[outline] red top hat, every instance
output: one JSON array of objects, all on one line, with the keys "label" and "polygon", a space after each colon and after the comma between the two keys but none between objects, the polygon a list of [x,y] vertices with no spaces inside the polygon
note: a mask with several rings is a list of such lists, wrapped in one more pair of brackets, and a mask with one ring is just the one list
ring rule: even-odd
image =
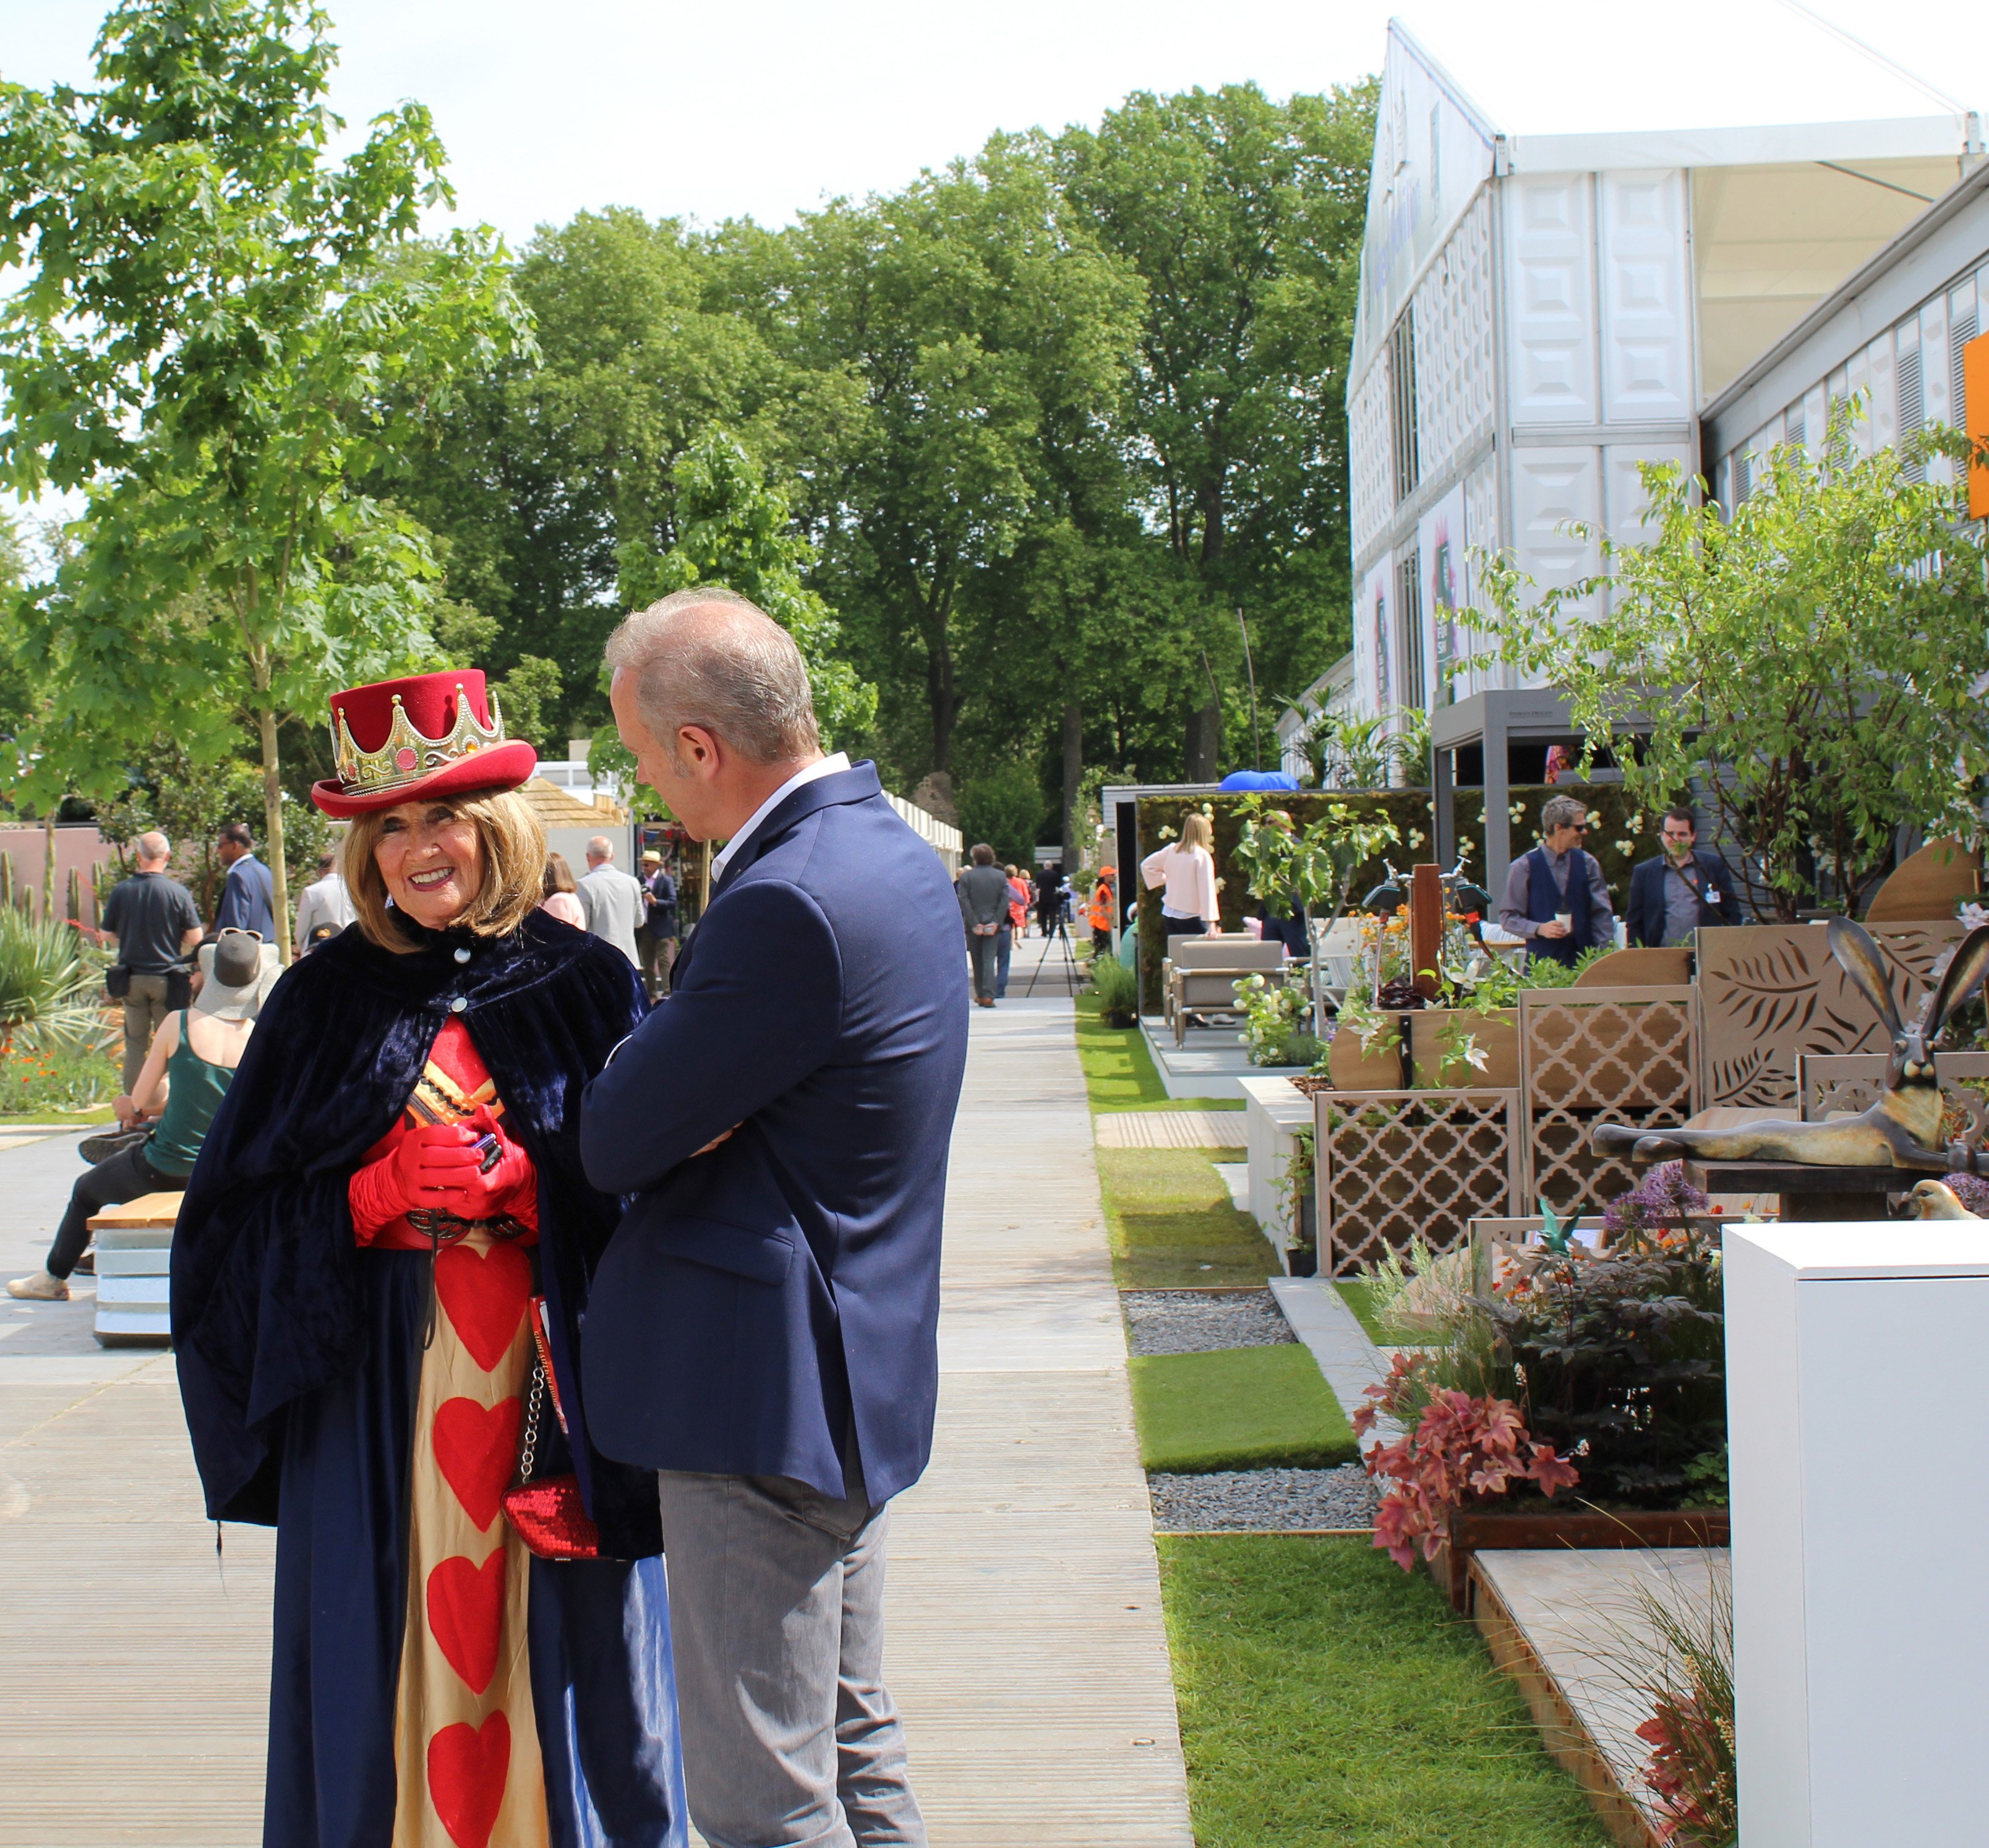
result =
[{"label": "red top hat", "polygon": [[315,784],[312,799],[327,814],[341,819],[417,799],[517,788],[534,774],[537,758],[529,743],[504,738],[500,711],[486,694],[484,674],[478,670],[460,670],[368,684],[331,697],[331,733],[337,778]]}]

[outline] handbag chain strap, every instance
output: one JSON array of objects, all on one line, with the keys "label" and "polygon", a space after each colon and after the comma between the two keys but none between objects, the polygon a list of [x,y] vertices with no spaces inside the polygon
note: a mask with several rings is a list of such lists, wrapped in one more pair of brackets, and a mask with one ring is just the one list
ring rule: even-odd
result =
[{"label": "handbag chain strap", "polygon": [[528,1395],[524,1429],[519,1462],[520,1483],[533,1480],[545,1382],[544,1367],[535,1357],[531,1383]]}]

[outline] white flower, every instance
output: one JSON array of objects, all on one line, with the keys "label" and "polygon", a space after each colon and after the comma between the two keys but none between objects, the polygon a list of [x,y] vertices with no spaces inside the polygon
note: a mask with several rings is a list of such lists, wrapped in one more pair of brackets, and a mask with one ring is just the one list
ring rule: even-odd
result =
[{"label": "white flower", "polygon": [[1628,839],[1618,839],[1613,843],[1615,849],[1618,852],[1626,856],[1631,855],[1634,850],[1634,843]]}]

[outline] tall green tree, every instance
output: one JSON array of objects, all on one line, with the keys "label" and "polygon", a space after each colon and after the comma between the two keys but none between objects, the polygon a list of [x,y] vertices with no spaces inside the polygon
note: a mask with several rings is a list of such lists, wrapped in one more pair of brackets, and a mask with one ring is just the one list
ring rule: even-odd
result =
[{"label": "tall green tree", "polygon": [[[1374,81],[1276,103],[1251,84],[1164,97],[1137,93],[1093,131],[1072,129],[1055,148],[1062,188],[1103,248],[1130,264],[1145,283],[1145,305],[1125,441],[1147,519],[1198,592],[1175,639],[1174,687],[1187,705],[1187,771],[1191,778],[1212,775],[1219,758],[1222,690],[1242,681],[1243,653],[1235,610],[1249,619],[1260,683],[1295,693],[1347,646],[1350,588],[1344,394],[1378,90]],[[1247,733],[1247,709],[1231,700],[1240,733]]]},{"label": "tall green tree", "polygon": [[879,685],[883,740],[903,775],[951,771],[963,714],[992,679],[1042,655],[1021,562],[1071,518],[1072,476],[1114,463],[1110,429],[1127,373],[1140,303],[1137,283],[1068,219],[1041,137],[996,137],[981,153],[888,198],[831,205],[776,239],[740,235],[729,245],[738,288],[781,357],[809,374],[855,381],[855,400],[824,399],[839,416],[801,482],[799,504],[822,550],[821,585],[840,612],[859,671]]},{"label": "tall green tree", "polygon": [[46,729],[39,774],[107,795],[122,780],[122,756],[163,732],[181,738],[201,759],[225,755],[238,720],[253,727],[263,773],[265,827],[285,952],[288,913],[279,725],[339,684],[425,663],[440,573],[423,527],[364,483],[413,450],[420,424],[449,402],[460,381],[529,338],[493,238],[463,232],[404,262],[422,209],[450,198],[428,112],[409,103],[375,120],[361,148],[341,162],[327,157],[340,122],[324,102],[334,55],[324,14],[287,0],[131,0],[110,13],[96,46],[97,90],[0,88],[0,256],[27,278],[0,312],[0,474],[24,496],[49,484],[86,493],[73,559],[25,605],[20,632],[29,659],[59,698],[69,744]]}]

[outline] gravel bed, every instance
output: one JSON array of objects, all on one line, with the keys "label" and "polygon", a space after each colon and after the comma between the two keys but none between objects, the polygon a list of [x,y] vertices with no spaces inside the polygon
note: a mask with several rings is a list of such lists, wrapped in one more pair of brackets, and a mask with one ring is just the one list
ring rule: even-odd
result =
[{"label": "gravel bed", "polygon": [[1268,1288],[1219,1293],[1184,1290],[1121,1292],[1120,1300],[1127,1321],[1130,1352],[1137,1355],[1170,1355],[1291,1343],[1296,1339]]},{"label": "gravel bed", "polygon": [[1330,1470],[1271,1470],[1187,1475],[1154,1473],[1148,1477],[1156,1528],[1167,1531],[1276,1531],[1371,1528],[1379,1496],[1362,1465],[1350,1464]]}]

